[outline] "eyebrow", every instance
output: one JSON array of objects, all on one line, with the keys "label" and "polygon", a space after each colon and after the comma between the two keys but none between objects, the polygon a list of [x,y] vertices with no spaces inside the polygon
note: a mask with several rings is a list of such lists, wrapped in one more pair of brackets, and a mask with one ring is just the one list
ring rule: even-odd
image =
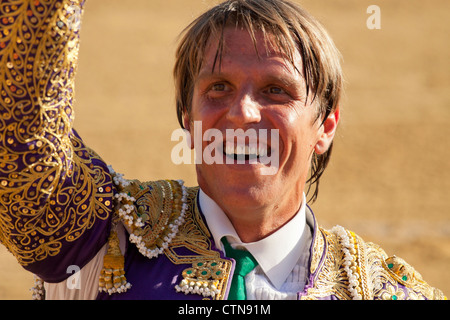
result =
[{"label": "eyebrow", "polygon": [[270,83],[271,82],[276,83],[280,82],[281,83],[285,86],[290,88],[291,87],[297,87],[300,85],[304,84],[303,78],[300,74],[300,81],[298,81],[298,79],[291,76],[280,76],[268,75],[265,79],[266,81]]},{"label": "eyebrow", "polygon": [[[280,83],[286,87],[298,87],[299,85],[305,85],[305,83],[303,75],[299,73],[300,78],[298,78],[294,77],[287,72],[282,72],[279,76],[272,74],[268,73],[260,76],[265,82],[272,83]],[[219,72],[211,70],[209,68],[205,68],[198,73],[197,77],[196,75],[195,83],[197,83],[204,80],[208,80],[217,79],[217,80],[224,79],[224,80],[230,77],[231,73],[227,72],[219,71]],[[295,69],[297,72],[299,70]],[[300,79],[300,82],[298,80]]]}]

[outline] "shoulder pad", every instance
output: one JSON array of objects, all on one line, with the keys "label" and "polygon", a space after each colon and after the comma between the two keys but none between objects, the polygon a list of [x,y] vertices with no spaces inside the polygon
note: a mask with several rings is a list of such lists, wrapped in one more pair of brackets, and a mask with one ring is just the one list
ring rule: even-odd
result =
[{"label": "shoulder pad", "polygon": [[179,226],[183,223],[187,208],[187,190],[182,181],[164,180],[148,182],[143,183],[136,180],[130,181],[116,175],[114,178],[119,192],[115,196],[117,203],[117,208],[118,217],[124,224],[127,230],[130,234],[129,241],[135,243],[141,254],[149,258],[155,258],[164,251],[168,246],[177,233]]},{"label": "shoulder pad", "polygon": [[366,242],[353,232],[338,226],[333,228],[332,232],[337,235],[341,247],[342,255],[342,266],[341,266],[348,279],[348,290],[353,298],[372,299],[395,300],[446,299],[443,293],[439,290],[430,286],[414,268],[399,257],[394,256],[388,257],[384,250],[377,245],[370,242]]},{"label": "shoulder pad", "polygon": [[406,286],[411,287],[419,281],[423,281],[422,276],[411,266],[402,259],[394,255],[385,259],[383,265],[385,268],[396,281]]}]

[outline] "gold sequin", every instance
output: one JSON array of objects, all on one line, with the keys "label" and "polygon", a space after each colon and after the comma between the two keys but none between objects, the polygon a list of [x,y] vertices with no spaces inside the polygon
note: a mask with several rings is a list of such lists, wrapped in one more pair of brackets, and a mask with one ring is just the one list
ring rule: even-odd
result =
[{"label": "gold sequin", "polygon": [[[0,31],[0,48],[5,59],[14,59],[4,61],[7,71],[0,74],[0,94],[1,116],[4,123],[0,128],[0,135],[7,146],[22,146],[13,154],[3,154],[0,164],[0,211],[0,242],[12,252],[21,264],[25,266],[35,261],[45,259],[47,255],[54,256],[59,252],[63,244],[77,239],[97,221],[107,219],[111,209],[95,210],[94,205],[104,205],[92,195],[92,190],[110,185],[109,173],[104,171],[103,166],[89,166],[90,159],[102,160],[79,139],[75,135],[69,136],[73,115],[71,102],[73,99],[75,71],[77,67],[78,33],[69,29],[60,30],[56,36],[51,35],[55,22],[64,17],[64,8],[59,1],[40,1],[37,9],[28,9],[23,5],[2,6],[0,14],[4,17],[7,11],[8,25],[3,24]],[[66,207],[77,208],[77,210],[65,210],[54,199],[64,199]],[[49,141],[43,139],[43,133],[53,138]],[[74,155],[79,154],[85,157],[83,161]],[[18,179],[11,176],[23,173]],[[102,193],[105,198],[113,194]],[[28,219],[32,219],[37,223],[29,223]],[[76,0],[70,4],[76,6]],[[55,211],[59,220],[55,220]],[[64,181],[64,185],[56,183]],[[39,64],[44,68],[39,70]],[[25,106],[27,113],[23,114]],[[63,176],[64,180],[57,180]],[[46,72],[45,78],[42,72]],[[23,141],[29,141],[28,145]],[[4,222],[6,216],[8,221]]]}]

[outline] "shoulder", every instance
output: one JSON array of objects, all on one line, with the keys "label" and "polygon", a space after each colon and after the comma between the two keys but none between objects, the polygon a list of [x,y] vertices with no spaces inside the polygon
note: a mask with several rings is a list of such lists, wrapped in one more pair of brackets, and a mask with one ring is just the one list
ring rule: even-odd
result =
[{"label": "shoulder", "polygon": [[185,187],[182,180],[163,180],[143,182],[136,180],[125,180],[121,174],[114,173],[113,178],[117,188],[117,192],[115,195],[116,209],[115,222],[121,221],[130,235],[129,240],[137,246],[141,254],[149,258],[153,258],[164,252],[177,234],[179,228],[185,221],[186,214],[191,210],[196,198],[198,187],[191,188]]},{"label": "shoulder", "polygon": [[320,229],[325,239],[328,248],[333,248],[333,251],[328,250],[327,255],[332,256],[337,268],[342,271],[347,283],[347,290],[352,298],[363,299],[402,300],[413,300],[428,299],[435,300],[446,299],[443,293],[438,289],[432,287],[424,281],[421,275],[412,266],[402,259],[394,255],[389,257],[384,250],[379,246],[373,243],[365,241],[355,233],[340,226],[336,226],[330,230]]}]

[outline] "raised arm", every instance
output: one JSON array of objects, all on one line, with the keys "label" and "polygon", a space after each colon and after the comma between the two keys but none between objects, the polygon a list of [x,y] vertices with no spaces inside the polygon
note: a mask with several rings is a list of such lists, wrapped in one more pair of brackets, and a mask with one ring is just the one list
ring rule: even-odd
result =
[{"label": "raised arm", "polygon": [[74,80],[76,70],[79,41],[79,22],[84,0],[2,0],[0,6],[0,240],[16,257],[22,266],[50,282],[63,281],[67,276],[66,271],[69,264],[81,267],[90,260],[107,241],[112,208],[113,186],[106,165],[94,152],[85,146],[72,127],[73,116]]}]

